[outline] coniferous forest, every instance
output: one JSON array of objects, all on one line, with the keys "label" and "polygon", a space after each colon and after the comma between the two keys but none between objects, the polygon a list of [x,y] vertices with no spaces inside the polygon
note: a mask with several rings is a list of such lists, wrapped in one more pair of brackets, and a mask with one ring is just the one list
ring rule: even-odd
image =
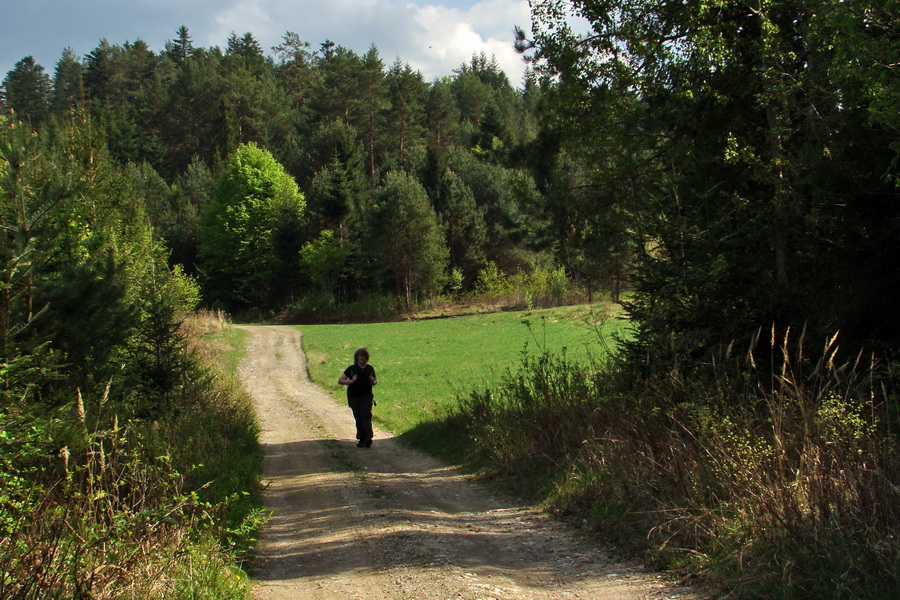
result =
[{"label": "coniferous forest", "polygon": [[[250,33],[230,35],[224,47],[196,47],[183,26],[163,49],[104,40],[83,57],[66,48],[50,70],[26,56],[3,78],[0,147],[0,362],[3,400],[0,404],[0,597],[29,597],[28,580],[75,590],[88,561],[101,559],[92,537],[114,527],[174,552],[172,540],[208,549],[223,539],[242,540],[255,518],[246,481],[197,491],[192,485],[232,468],[214,457],[253,456],[253,420],[245,399],[207,370],[184,331],[196,307],[298,322],[391,317],[439,302],[482,302],[511,295],[526,306],[606,298],[622,303],[633,328],[610,360],[573,384],[565,358],[527,359],[528,373],[578,389],[579,408],[540,405],[539,399],[472,393],[461,410],[484,461],[506,456],[504,470],[563,468],[557,501],[564,511],[593,514],[601,528],[616,519],[642,531],[660,565],[719,576],[745,597],[893,597],[900,574],[897,351],[900,346],[900,75],[900,12],[896,2],[804,0],[701,2],[591,0],[531,2],[535,27],[511,40],[530,65],[522,82],[511,82],[492,57],[477,54],[446,76],[428,82],[400,58],[387,63],[374,45],[362,56],[330,40],[314,45],[289,32],[268,51]],[[483,432],[512,427],[509,437],[539,441],[531,427],[556,427],[575,444],[501,449]],[[20,558],[31,551],[74,568],[42,572]],[[121,558],[141,562],[152,558],[127,549],[151,546],[122,538]],[[570,11],[591,23],[590,34],[576,34],[567,25]],[[75,538],[53,524],[68,520],[79,533]],[[199,423],[210,433],[203,441],[188,434]],[[47,516],[39,525],[23,526],[36,510]],[[179,527],[205,533],[182,537]]]}]

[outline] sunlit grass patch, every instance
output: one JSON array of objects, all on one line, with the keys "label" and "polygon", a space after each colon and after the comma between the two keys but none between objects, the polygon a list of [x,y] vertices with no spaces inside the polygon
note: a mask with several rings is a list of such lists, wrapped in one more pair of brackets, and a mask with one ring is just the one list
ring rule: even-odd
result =
[{"label": "sunlit grass patch", "polygon": [[[376,402],[375,417],[380,425],[398,434],[430,433],[422,436],[438,438],[452,434],[438,426],[456,406],[458,396],[480,387],[493,386],[505,370],[517,368],[524,349],[558,351],[566,347],[569,355],[586,359],[592,353],[605,352],[603,341],[611,344],[612,334],[622,330],[625,321],[609,317],[611,310],[607,305],[581,305],[526,311],[513,311],[448,318],[401,322],[301,326],[310,374],[314,381],[342,401],[344,392],[337,384],[338,375],[352,362],[352,354],[357,347],[367,346],[380,383],[375,389]],[[452,440],[436,439],[436,447],[452,445]]]}]

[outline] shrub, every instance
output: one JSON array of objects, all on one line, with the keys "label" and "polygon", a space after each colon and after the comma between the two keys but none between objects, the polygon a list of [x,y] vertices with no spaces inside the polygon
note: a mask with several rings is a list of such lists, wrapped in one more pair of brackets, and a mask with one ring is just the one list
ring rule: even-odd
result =
[{"label": "shrub", "polygon": [[475,284],[475,293],[479,296],[494,301],[507,299],[512,290],[512,287],[506,276],[498,267],[495,263],[490,262],[487,266],[479,270],[477,280]]},{"label": "shrub", "polygon": [[339,304],[331,293],[327,293],[311,295],[289,306],[285,311],[283,320],[290,323],[322,323],[345,322],[374,322],[394,318],[402,312],[398,298],[383,295],[371,294],[366,295],[353,302]]}]

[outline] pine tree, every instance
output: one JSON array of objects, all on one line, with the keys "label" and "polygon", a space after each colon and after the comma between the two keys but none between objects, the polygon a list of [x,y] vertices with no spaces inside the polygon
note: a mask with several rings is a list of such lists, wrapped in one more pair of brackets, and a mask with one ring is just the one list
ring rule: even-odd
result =
[{"label": "pine tree", "polygon": [[437,216],[424,189],[414,178],[403,172],[392,171],[385,174],[384,183],[376,189],[376,204],[372,211],[368,225],[376,260],[380,261],[394,280],[398,294],[404,297],[408,308],[422,295],[433,295],[440,291],[446,279],[448,253]]},{"label": "pine tree", "polygon": [[459,125],[460,112],[456,104],[449,82],[438,80],[432,84],[426,103],[426,122],[429,134],[430,145],[436,148],[445,150],[457,142],[457,133]]},{"label": "pine tree", "polygon": [[367,153],[367,171],[370,178],[374,183],[376,176],[376,149],[382,129],[381,125],[384,112],[389,105],[386,94],[387,90],[384,74],[384,66],[379,56],[377,48],[373,45],[362,58],[360,64],[360,72],[357,78],[358,93],[352,104],[353,121],[363,136]]},{"label": "pine tree", "polygon": [[427,87],[420,72],[412,70],[408,63],[402,63],[398,58],[390,68],[386,76],[390,103],[387,113],[385,134],[389,142],[389,152],[396,157],[397,163],[403,165],[407,148],[421,143],[424,133],[422,121],[424,116],[424,103],[427,92]]},{"label": "pine tree", "polygon": [[181,64],[185,62],[193,53],[193,44],[187,27],[183,25],[177,30],[177,38],[171,42],[171,50],[167,53],[176,63]]},{"label": "pine tree", "polygon": [[444,226],[444,233],[449,254],[450,266],[459,269],[463,274],[467,283],[473,283],[478,272],[486,263],[485,247],[487,243],[487,231],[482,210],[476,204],[474,195],[467,185],[454,172],[447,170],[442,178],[435,202],[435,206]]},{"label": "pine tree", "polygon": [[64,115],[74,108],[76,104],[84,99],[83,68],[73,49],[69,47],[64,50],[61,57],[56,66],[53,81],[53,89],[51,105],[52,112],[57,115]]},{"label": "pine tree", "polygon": [[15,111],[18,119],[27,120],[36,128],[45,121],[49,112],[51,85],[49,77],[45,74],[43,66],[35,62],[33,56],[27,56],[16,63],[14,67],[6,76],[3,81],[6,107]]}]

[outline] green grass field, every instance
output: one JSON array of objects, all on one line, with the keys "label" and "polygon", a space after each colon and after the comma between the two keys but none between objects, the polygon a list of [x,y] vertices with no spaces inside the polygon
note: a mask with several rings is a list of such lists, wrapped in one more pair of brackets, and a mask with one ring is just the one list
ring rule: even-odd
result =
[{"label": "green grass field", "polygon": [[589,355],[605,352],[612,343],[611,334],[625,327],[624,320],[609,317],[612,308],[595,304],[591,307],[584,305],[404,322],[301,326],[311,379],[343,402],[345,391],[337,385],[338,376],[352,361],[352,354],[357,347],[366,345],[371,355],[371,364],[376,368],[379,384],[375,390],[375,419],[380,426],[449,459],[457,458],[463,442],[442,440],[440,436],[453,435],[442,422],[455,405],[457,396],[478,388],[495,386],[506,369],[518,369],[524,349],[531,352],[567,350],[569,356],[587,359]]}]

